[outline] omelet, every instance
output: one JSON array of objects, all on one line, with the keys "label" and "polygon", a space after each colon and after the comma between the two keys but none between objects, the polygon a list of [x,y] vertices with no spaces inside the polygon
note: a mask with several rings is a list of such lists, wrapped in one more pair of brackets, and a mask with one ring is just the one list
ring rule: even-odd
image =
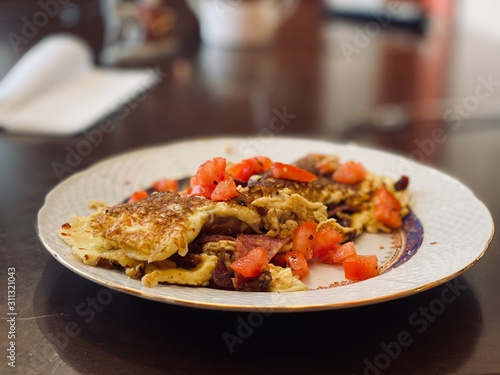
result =
[{"label": "omelet", "polygon": [[[332,217],[336,218],[341,226],[350,230],[342,229],[344,233],[348,232],[354,238],[365,230],[372,233],[380,231],[387,232],[391,230],[376,220],[373,215],[373,208],[372,197],[375,191],[382,186],[386,186],[402,204],[401,216],[405,217],[409,210],[409,197],[406,191],[398,191],[394,188],[396,181],[391,179],[368,172],[363,181],[355,185],[350,185],[334,182],[329,176],[319,175],[316,181],[308,182],[300,182],[273,178],[269,172],[253,180],[242,192],[253,205],[266,207],[272,217],[276,208],[283,205],[287,206],[288,216],[292,216],[305,205],[316,206],[317,210],[311,210],[315,216],[311,221],[320,222]],[[277,230],[274,224],[273,233],[282,236],[288,236],[293,227],[289,227],[289,231]],[[267,222],[273,222],[270,217]]]},{"label": "omelet", "polygon": [[265,246],[270,260],[279,252],[286,252],[291,250],[293,233],[304,222],[315,222],[319,228],[331,227],[341,235],[343,242],[351,240],[364,231],[374,232],[390,230],[374,218],[372,197],[375,191],[382,186],[387,187],[401,203],[401,217],[409,213],[409,197],[405,190],[397,189],[394,180],[367,172],[363,181],[353,185],[339,183],[332,180],[331,173],[339,164],[337,156],[313,154],[299,160],[296,164],[318,176],[314,181],[302,182],[274,178],[269,171],[253,176],[247,184],[240,184],[237,188],[237,196],[224,201],[214,201],[201,196],[188,195],[186,191],[153,193],[147,198],[131,203],[123,203],[108,207],[102,204],[93,204],[97,211],[88,217],[73,216],[71,222],[62,224],[59,235],[72,249],[73,254],[84,263],[92,266],[108,268],[121,267],[129,277],[140,279],[145,286],[154,287],[159,283],[258,291],[296,291],[309,289],[289,268],[269,263],[269,269],[254,279],[241,278],[232,271],[230,264],[248,251],[242,250],[244,241],[250,247]]},{"label": "omelet", "polygon": [[216,202],[197,196],[187,196],[168,191],[154,194],[147,198],[133,203],[119,204],[96,213],[91,216],[89,226],[94,230],[94,235],[102,237],[111,243],[114,248],[129,249],[138,259],[150,262],[161,261],[176,253],[184,257],[188,251],[188,246],[202,231],[228,234],[239,233],[249,230],[259,233],[261,218],[256,209],[251,206],[242,206],[236,201]]}]

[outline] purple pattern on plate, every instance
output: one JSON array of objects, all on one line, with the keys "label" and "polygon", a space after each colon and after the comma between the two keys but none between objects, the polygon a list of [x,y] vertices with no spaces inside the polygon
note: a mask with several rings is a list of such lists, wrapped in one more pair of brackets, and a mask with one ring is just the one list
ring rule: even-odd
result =
[{"label": "purple pattern on plate", "polygon": [[423,227],[421,223],[413,212],[410,212],[403,220],[402,231],[405,237],[405,244],[404,248],[399,256],[397,261],[391,266],[391,270],[399,266],[407,261],[417,252],[420,247],[423,240]]}]

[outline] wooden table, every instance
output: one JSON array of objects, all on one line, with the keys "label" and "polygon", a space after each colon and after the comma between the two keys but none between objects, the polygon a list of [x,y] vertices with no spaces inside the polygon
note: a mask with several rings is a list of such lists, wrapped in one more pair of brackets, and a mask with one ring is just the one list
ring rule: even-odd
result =
[{"label": "wooden table", "polygon": [[[116,153],[193,137],[227,135],[253,136],[269,132],[271,119],[279,113],[290,115],[284,126],[274,129],[273,136],[302,136],[341,142],[353,142],[392,151],[438,168],[465,182],[489,208],[495,221],[500,217],[499,178],[495,168],[500,140],[499,117],[478,121],[473,115],[461,118],[461,124],[443,122],[443,113],[454,104],[440,99],[451,95],[446,73],[451,61],[447,36],[422,36],[386,30],[375,35],[365,48],[347,57],[338,43],[352,43],[357,28],[363,30],[363,25],[325,19],[317,2],[303,2],[301,11],[281,29],[274,48],[249,51],[224,51],[208,48],[187,32],[181,40],[181,48],[169,58],[150,64],[165,73],[162,82],[151,90],[123,118],[113,117],[115,128],[63,175],[55,174],[53,162],[65,163],[68,153],[88,137],[89,132],[59,139],[0,134],[0,259],[3,289],[0,305],[1,374],[238,374],[242,373],[305,374],[500,374],[500,294],[500,258],[498,237],[494,238],[487,253],[474,267],[448,283],[409,297],[364,307],[309,313],[274,314],[209,311],[158,303],[111,291],[80,277],[58,263],[43,247],[36,234],[36,216],[46,194],[62,179]],[[16,301],[15,346],[15,369],[8,366],[7,280],[9,269],[15,268]],[[3,38],[1,75],[17,57]],[[457,297],[440,311],[431,308],[448,287]],[[224,338],[229,332],[242,340],[229,346]],[[411,320],[417,313],[422,321],[417,327]],[[4,37],[9,30],[4,25],[0,34]]]}]

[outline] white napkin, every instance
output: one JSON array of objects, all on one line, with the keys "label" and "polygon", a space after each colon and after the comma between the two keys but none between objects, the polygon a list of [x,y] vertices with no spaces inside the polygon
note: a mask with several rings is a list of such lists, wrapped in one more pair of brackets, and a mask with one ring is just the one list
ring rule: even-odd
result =
[{"label": "white napkin", "polygon": [[117,110],[142,92],[159,82],[160,76],[152,69],[143,69],[125,70],[97,68],[92,64],[92,53],[84,41],[72,36],[59,34],[46,37],[25,54],[0,82],[0,127],[11,133],[54,135],[68,135],[80,132],[96,123],[110,113]]}]

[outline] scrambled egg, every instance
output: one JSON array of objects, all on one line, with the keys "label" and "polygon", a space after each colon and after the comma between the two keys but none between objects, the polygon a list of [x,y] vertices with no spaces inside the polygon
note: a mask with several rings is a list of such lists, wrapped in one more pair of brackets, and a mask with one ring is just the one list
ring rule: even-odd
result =
[{"label": "scrambled egg", "polygon": [[214,255],[201,254],[201,262],[193,269],[172,268],[162,269],[157,269],[150,272],[146,270],[146,274],[142,279],[143,285],[150,287],[156,286],[160,282],[166,282],[172,284],[196,286],[208,286],[215,268],[219,259]]},{"label": "scrambled egg", "polygon": [[294,276],[290,268],[284,268],[280,267],[270,264],[270,270],[272,277],[272,281],[268,291],[275,292],[303,291],[310,289],[304,283]]}]

